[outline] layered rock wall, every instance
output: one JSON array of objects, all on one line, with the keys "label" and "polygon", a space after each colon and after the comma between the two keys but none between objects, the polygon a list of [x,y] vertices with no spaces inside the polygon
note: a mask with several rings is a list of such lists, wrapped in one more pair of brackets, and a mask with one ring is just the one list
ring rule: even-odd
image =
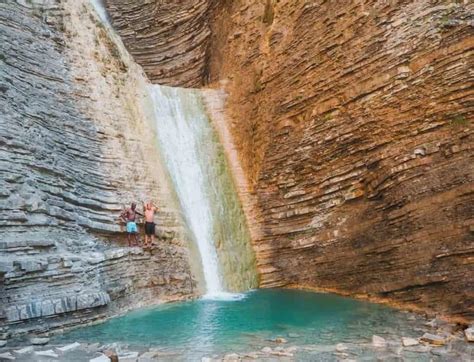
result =
[{"label": "layered rock wall", "polygon": [[472,87],[474,58],[473,6],[470,2],[422,1],[235,1],[222,6],[213,23],[221,30],[214,33],[210,77],[224,85],[229,95],[227,111],[232,132],[253,192],[257,196],[260,219],[255,220],[264,234],[255,242],[263,286],[304,286],[374,297],[469,319],[474,317],[473,298],[473,183],[474,179],[473,146],[474,91]]},{"label": "layered rock wall", "polygon": [[167,0],[154,1],[138,0],[105,0],[106,4],[114,26],[121,36],[126,46],[135,59],[143,68],[152,82],[166,85],[190,87],[198,87],[204,84],[208,75],[208,56],[211,37],[210,20],[217,0],[187,0],[183,1]]},{"label": "layered rock wall", "polygon": [[[197,290],[191,270],[185,230],[167,178],[155,148],[153,109],[145,89],[147,82],[141,70],[111,38],[86,1],[8,1],[0,4],[0,166],[0,326],[12,334],[30,330],[46,330],[76,323],[85,323],[134,307],[193,296]],[[151,255],[139,249],[122,249],[120,244],[125,242],[124,230],[117,217],[123,208],[131,202],[153,199],[160,208],[158,216],[160,247]]]}]

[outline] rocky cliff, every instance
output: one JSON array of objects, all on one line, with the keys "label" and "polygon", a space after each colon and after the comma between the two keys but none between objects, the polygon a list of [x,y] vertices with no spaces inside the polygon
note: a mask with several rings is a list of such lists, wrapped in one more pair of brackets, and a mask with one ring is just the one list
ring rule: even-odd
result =
[{"label": "rocky cliff", "polygon": [[[244,172],[236,171],[244,200],[254,217],[250,218],[262,277],[262,286],[304,286],[375,298],[436,311],[467,319],[474,317],[472,280],[473,276],[473,157],[472,120],[474,111],[472,81],[474,34],[473,21],[474,7],[469,1],[305,1],[301,0],[221,1],[215,5],[198,0],[186,3],[186,16],[202,17],[201,9],[208,8],[206,22],[211,30],[207,60],[203,50],[185,69],[208,69],[208,78],[215,87],[224,87],[229,96],[225,112],[225,123],[233,137],[231,159],[238,153]],[[158,82],[174,82],[154,75],[161,71],[159,46],[164,45],[162,21],[150,21],[153,11],[138,10],[138,4],[124,17],[125,0],[107,0],[115,23],[132,53],[139,39],[141,48],[135,52],[148,73]],[[180,44],[166,53],[168,62],[179,67],[186,59],[180,51],[189,47],[189,36],[184,36],[178,21],[178,29],[166,44]],[[172,24],[183,15],[164,11],[166,2],[145,2],[151,9],[161,8],[160,17]],[[186,23],[196,40],[195,45],[202,44],[203,26]],[[186,84],[177,68],[169,76],[180,84]],[[217,110],[218,124],[222,125],[222,111]]]},{"label": "rocky cliff", "polygon": [[[30,330],[42,331],[78,323],[87,323],[131,308],[174,299],[185,298],[195,294],[195,282],[191,272],[185,231],[173,195],[155,149],[156,141],[153,135],[153,112],[145,91],[146,80],[141,70],[113,40],[100,22],[87,1],[9,1],[0,3],[0,179],[0,325],[2,334],[14,334]],[[125,204],[152,199],[160,206],[159,221],[160,246],[152,255],[138,248],[124,249],[124,233],[117,216]]]},{"label": "rocky cliff", "polygon": [[307,286],[382,299],[470,319],[474,317],[473,295],[474,211],[473,121],[474,111],[472,77],[474,62],[474,6],[470,2],[422,1],[350,1],[343,4],[330,1],[269,1],[263,2],[237,1],[222,7],[214,23],[223,30],[215,35],[215,56],[211,57],[211,73],[214,80],[227,80],[229,122],[246,172],[257,200],[261,218],[258,222],[264,235],[255,242],[262,275],[262,286]]},{"label": "rocky cliff", "polygon": [[192,87],[201,87],[208,77],[208,68],[211,37],[210,20],[217,4],[217,0],[187,0],[183,1],[167,0],[154,1],[140,0],[105,0],[114,28],[118,31],[134,58],[143,68],[152,82],[166,85]]}]

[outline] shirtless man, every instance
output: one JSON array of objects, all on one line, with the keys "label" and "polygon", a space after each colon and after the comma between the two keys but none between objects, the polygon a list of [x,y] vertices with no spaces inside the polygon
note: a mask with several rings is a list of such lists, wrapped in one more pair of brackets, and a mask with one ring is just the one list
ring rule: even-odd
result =
[{"label": "shirtless man", "polygon": [[122,220],[126,222],[127,236],[129,246],[132,246],[131,238],[133,234],[133,236],[135,241],[135,245],[138,245],[139,241],[137,235],[138,231],[136,221],[136,215],[140,215],[143,216],[143,214],[139,213],[136,209],[136,204],[137,203],[133,202],[130,208],[122,212],[121,216],[120,216]]},{"label": "shirtless man", "polygon": [[[155,233],[154,213],[158,210],[158,208],[154,206],[152,202],[147,202],[149,203],[144,204],[145,224],[145,236],[144,247],[150,247],[153,245]],[[149,245],[148,243],[149,240]]]}]

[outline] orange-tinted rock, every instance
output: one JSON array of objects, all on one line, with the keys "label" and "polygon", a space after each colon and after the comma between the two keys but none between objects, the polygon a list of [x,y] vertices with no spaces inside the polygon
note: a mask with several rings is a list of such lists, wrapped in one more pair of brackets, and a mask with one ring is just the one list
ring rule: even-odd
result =
[{"label": "orange-tinted rock", "polygon": [[187,0],[183,1],[167,0],[154,1],[138,0],[105,0],[115,28],[122,38],[129,51],[144,69],[151,81],[161,84],[190,87],[197,87],[202,85],[207,75],[207,58],[211,32],[209,22],[215,0]]},{"label": "orange-tinted rock", "polygon": [[299,285],[339,291],[345,293],[387,298],[391,301],[418,306],[465,318],[474,317],[472,281],[474,247],[472,230],[474,169],[472,123],[474,111],[472,80],[474,31],[469,19],[474,10],[473,4],[435,3],[429,1],[344,3],[287,0],[273,3],[271,22],[264,21],[267,10],[264,2],[237,1],[222,8],[214,24],[225,24],[214,36],[211,61],[212,80],[227,79],[229,122],[242,163],[258,201],[259,227],[264,235],[255,242],[263,286]]}]

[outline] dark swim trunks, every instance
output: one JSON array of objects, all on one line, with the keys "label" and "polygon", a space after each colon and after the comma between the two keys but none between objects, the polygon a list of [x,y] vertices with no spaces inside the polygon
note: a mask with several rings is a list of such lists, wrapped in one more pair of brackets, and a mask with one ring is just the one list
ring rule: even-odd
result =
[{"label": "dark swim trunks", "polygon": [[155,233],[155,223],[151,222],[146,222],[145,225],[145,234],[148,235],[154,235]]}]

